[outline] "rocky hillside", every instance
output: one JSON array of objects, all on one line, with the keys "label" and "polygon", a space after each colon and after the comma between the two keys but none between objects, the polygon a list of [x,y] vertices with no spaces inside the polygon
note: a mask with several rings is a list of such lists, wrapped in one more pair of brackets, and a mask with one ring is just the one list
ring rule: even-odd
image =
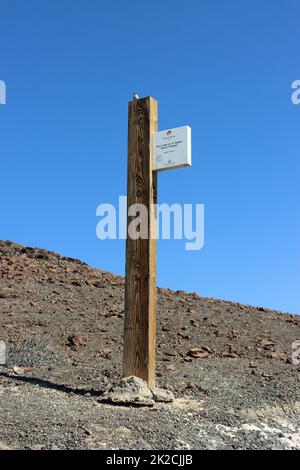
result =
[{"label": "rocky hillside", "polygon": [[[82,262],[37,248],[24,247],[11,242],[0,241],[0,339],[8,344],[7,365],[0,368],[0,447],[7,448],[151,448],[300,448],[299,424],[299,371],[291,359],[293,342],[300,337],[300,317],[267,309],[202,297],[195,293],[158,289],[157,381],[159,386],[172,390],[177,398],[172,405],[158,405],[146,410],[112,406],[99,403],[98,398],[108,385],[119,380],[121,376],[124,305],[124,279],[101,270],[94,269]],[[22,414],[18,411],[22,395]]]}]

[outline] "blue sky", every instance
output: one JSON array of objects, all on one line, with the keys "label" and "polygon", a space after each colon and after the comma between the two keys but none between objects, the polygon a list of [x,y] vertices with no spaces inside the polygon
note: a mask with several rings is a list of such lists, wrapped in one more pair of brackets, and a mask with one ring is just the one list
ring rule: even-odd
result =
[{"label": "blue sky", "polygon": [[291,103],[291,82],[300,78],[299,55],[300,32],[299,27],[300,5],[299,0],[262,0],[150,1],[102,1],[62,0],[53,2],[0,0],[0,78],[7,84],[7,105],[0,105],[0,183],[0,238],[41,247],[84,260],[96,267],[124,275],[125,241],[101,241],[96,238],[96,208],[101,202],[116,203],[120,194],[126,194],[127,148],[127,103],[134,91],[155,97],[159,103],[159,130],[189,124],[192,129],[192,168],[159,173],[159,202],[205,203],[205,247],[200,251],[186,251],[182,240],[158,241],[158,285],[225,299],[298,313],[300,309],[299,286],[299,189],[300,107]]}]

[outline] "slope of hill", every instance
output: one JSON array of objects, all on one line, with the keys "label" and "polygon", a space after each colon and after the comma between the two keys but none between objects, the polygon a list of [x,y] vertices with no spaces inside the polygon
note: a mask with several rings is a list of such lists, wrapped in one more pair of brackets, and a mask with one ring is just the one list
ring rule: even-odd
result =
[{"label": "slope of hill", "polygon": [[99,403],[99,395],[110,385],[121,378],[123,318],[124,279],[107,272],[94,269],[79,261],[37,248],[30,248],[2,241],[0,245],[0,339],[8,344],[7,365],[0,368],[0,448],[62,448],[181,449],[222,448],[300,448],[299,422],[299,367],[292,363],[292,343],[300,337],[300,316],[203,297],[193,293],[158,289],[157,385],[173,390],[176,398],[173,404],[158,404],[151,408],[117,407]]}]

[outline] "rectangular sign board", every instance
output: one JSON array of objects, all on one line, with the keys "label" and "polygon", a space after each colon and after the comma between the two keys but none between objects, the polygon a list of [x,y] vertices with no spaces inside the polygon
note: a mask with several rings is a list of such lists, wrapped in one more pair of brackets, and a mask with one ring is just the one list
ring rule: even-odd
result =
[{"label": "rectangular sign board", "polygon": [[153,171],[160,171],[188,166],[191,166],[191,129],[188,125],[154,133],[152,137],[153,153]]}]

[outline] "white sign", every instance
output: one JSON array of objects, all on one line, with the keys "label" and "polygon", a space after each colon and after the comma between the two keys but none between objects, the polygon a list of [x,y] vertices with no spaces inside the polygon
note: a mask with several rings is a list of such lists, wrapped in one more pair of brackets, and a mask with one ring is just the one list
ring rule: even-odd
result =
[{"label": "white sign", "polygon": [[191,128],[188,126],[184,126],[173,129],[171,129],[154,133],[152,137],[153,153],[153,171],[160,171],[188,166],[191,166]]}]

